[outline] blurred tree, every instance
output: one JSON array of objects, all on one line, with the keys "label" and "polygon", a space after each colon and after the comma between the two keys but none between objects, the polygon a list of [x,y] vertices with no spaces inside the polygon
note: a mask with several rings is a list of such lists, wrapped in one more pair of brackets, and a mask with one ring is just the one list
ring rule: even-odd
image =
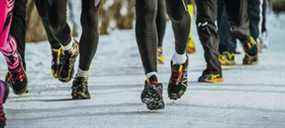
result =
[{"label": "blurred tree", "polygon": [[[135,4],[134,0],[103,0],[101,4],[100,15],[100,33],[103,34],[109,34],[110,31],[116,28],[121,29],[131,29],[133,28],[134,12],[134,4]],[[27,33],[26,40],[29,42],[35,42],[39,41],[46,40],[46,34],[41,21],[34,3],[33,0],[28,0],[27,7]]]},{"label": "blurred tree", "polygon": [[135,14],[134,13],[134,4],[135,4],[134,0],[116,0],[112,1],[108,0],[103,0],[100,12],[101,20],[100,29],[100,33],[103,34],[108,34],[110,30],[117,28],[120,29],[132,29],[133,27],[133,22]]},{"label": "blurred tree", "polygon": [[285,0],[271,0],[272,4],[271,2],[272,6],[272,8],[274,12],[278,13],[283,12],[285,12]]},{"label": "blurred tree", "polygon": [[35,42],[45,40],[47,39],[46,36],[42,23],[38,14],[37,10],[33,1],[34,0],[28,0],[27,7],[27,31],[26,40],[29,42]]}]

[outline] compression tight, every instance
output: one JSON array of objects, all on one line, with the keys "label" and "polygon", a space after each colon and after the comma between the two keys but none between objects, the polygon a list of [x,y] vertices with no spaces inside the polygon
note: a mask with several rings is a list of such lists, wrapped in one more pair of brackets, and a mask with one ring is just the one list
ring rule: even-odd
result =
[{"label": "compression tight", "polygon": [[[42,19],[47,33],[50,44],[52,48],[58,48],[62,46],[67,45],[71,39],[70,28],[67,23],[66,19],[67,13],[66,15],[67,0],[35,0],[37,8]],[[98,14],[99,10],[100,0],[82,0],[82,9],[81,18],[82,34],[80,40],[80,56],[79,65],[80,69],[85,70],[89,70],[93,58],[94,58],[97,48],[99,38],[98,25]]]},{"label": "compression tight", "polygon": [[[158,37],[158,33],[156,20],[158,13],[158,0],[136,0],[136,36],[137,42],[143,65],[145,70],[145,74],[152,72],[157,72],[157,55]],[[186,5],[189,3],[185,0],[166,0],[167,12],[171,20],[174,33],[175,41],[175,49],[178,54],[184,54],[186,49],[187,41],[190,30],[190,16],[187,11]]]}]

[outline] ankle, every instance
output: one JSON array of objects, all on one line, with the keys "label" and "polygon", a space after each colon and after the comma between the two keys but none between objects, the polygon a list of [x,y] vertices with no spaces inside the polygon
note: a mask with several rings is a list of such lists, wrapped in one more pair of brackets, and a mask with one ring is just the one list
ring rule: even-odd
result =
[{"label": "ankle", "polygon": [[186,62],[187,60],[187,58],[186,53],[182,54],[177,54],[179,53],[175,52],[172,58],[173,65],[174,64],[182,64]]},{"label": "ankle", "polygon": [[87,70],[83,70],[79,68],[77,73],[76,76],[77,77],[88,77],[89,75],[89,71]]}]

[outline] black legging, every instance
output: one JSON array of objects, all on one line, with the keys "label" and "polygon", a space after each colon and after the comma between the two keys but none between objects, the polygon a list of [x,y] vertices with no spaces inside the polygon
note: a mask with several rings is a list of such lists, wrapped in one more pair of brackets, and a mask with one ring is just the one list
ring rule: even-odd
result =
[{"label": "black legging", "polygon": [[163,45],[163,40],[165,33],[167,19],[166,18],[166,5],[165,0],[158,0],[158,6],[157,13],[156,22],[158,37],[158,47],[162,47]]},{"label": "black legging", "polygon": [[263,0],[262,11],[262,31],[260,32],[264,33],[262,32],[267,32],[266,22],[267,23],[266,21],[267,19],[265,18],[267,17],[266,14],[267,16],[266,11],[267,13],[268,0]]},{"label": "black legging", "polygon": [[251,35],[254,39],[258,39],[261,33],[262,10],[262,4],[264,0],[247,0],[248,12],[249,23],[250,33]]},{"label": "black legging", "polygon": [[101,1],[99,0],[82,0],[82,8],[81,19],[82,33],[80,41],[80,55],[79,68],[83,70],[89,70],[90,66],[91,63],[94,57],[97,50],[98,43],[99,39],[98,20],[99,14],[99,4],[95,6],[96,1]]},{"label": "black legging", "polygon": [[218,60],[219,50],[219,45],[218,30],[216,25],[215,22],[217,19],[217,5],[218,0],[195,0],[197,8],[197,17],[196,24],[199,37],[200,40],[204,50],[204,57],[207,64],[206,71],[205,69],[204,73],[217,73],[222,74],[222,71],[221,66]]},{"label": "black legging", "polygon": [[[136,0],[136,37],[141,57],[146,74],[150,72],[157,72],[157,56],[158,34],[157,25],[156,21],[158,12],[158,0]],[[184,54],[186,49],[187,41],[190,30],[190,16],[187,11],[186,6],[190,1],[184,0],[185,1],[179,0],[166,0],[167,10],[169,16],[172,22],[172,26],[174,31],[175,41],[175,49],[178,54]]]},{"label": "black legging", "polygon": [[49,42],[52,48],[58,49],[59,48],[63,45],[65,46],[66,45],[71,41],[71,32],[69,27],[66,21],[66,8],[67,0],[54,0],[50,1],[46,0],[35,0],[35,3],[40,16],[42,18],[43,24],[45,28]]},{"label": "black legging", "polygon": [[[67,23],[66,18],[66,14],[67,0],[35,0],[36,5],[46,30],[49,42],[52,48],[58,48],[62,45],[65,45],[69,43],[71,39],[70,29]],[[98,22],[99,0],[82,0],[82,10],[81,17],[82,33],[80,41],[80,58],[79,65],[80,69],[85,70],[89,70],[92,60],[95,55],[97,48],[99,37],[98,26]]]}]

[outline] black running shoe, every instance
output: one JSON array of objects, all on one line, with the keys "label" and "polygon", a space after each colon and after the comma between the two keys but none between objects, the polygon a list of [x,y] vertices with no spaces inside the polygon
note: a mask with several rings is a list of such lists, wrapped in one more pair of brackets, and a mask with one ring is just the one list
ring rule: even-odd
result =
[{"label": "black running shoe", "polygon": [[26,73],[23,66],[20,56],[18,54],[19,60],[19,65],[14,69],[8,69],[8,72],[6,76],[6,80],[7,84],[11,87],[16,95],[20,95],[24,94],[28,92],[27,87],[27,82],[28,82]]},{"label": "black running shoe", "polygon": [[258,63],[258,57],[256,56],[251,56],[246,54],[244,58],[243,59],[243,65],[253,65]]},{"label": "black running shoe", "polygon": [[258,61],[258,48],[256,40],[253,37],[249,37],[243,45],[243,47],[245,52],[245,56],[243,60],[243,64],[246,65],[252,65],[257,63]]},{"label": "black running shoe", "polygon": [[141,98],[142,102],[146,105],[149,110],[153,110],[164,109],[165,105],[164,103],[162,93],[163,95],[163,87],[162,83],[159,83],[156,77],[156,76],[153,75],[153,76],[149,78],[149,79],[145,81],[144,90],[142,91]]},{"label": "black running shoe", "polygon": [[88,90],[88,78],[86,77],[75,77],[73,81],[72,90],[72,94],[71,92],[72,98],[73,99],[88,99],[92,98],[90,96],[90,94]]},{"label": "black running shoe", "polygon": [[168,97],[172,100],[176,100],[182,97],[186,91],[188,86],[188,56],[187,59],[185,63],[181,64],[173,64],[171,61],[171,76],[169,81],[168,90]]},{"label": "black running shoe", "polygon": [[61,62],[61,64],[59,72],[59,80],[63,82],[68,82],[73,78],[74,70],[74,65],[76,61],[76,59],[79,54],[79,46],[78,42],[74,41],[76,43],[73,43],[73,47],[69,50],[67,51],[63,51],[63,55],[60,62]]},{"label": "black running shoe", "polygon": [[52,55],[51,70],[52,76],[57,79],[59,78],[59,73],[61,65],[61,58],[63,55],[63,49],[61,48],[57,49],[52,49]]}]

